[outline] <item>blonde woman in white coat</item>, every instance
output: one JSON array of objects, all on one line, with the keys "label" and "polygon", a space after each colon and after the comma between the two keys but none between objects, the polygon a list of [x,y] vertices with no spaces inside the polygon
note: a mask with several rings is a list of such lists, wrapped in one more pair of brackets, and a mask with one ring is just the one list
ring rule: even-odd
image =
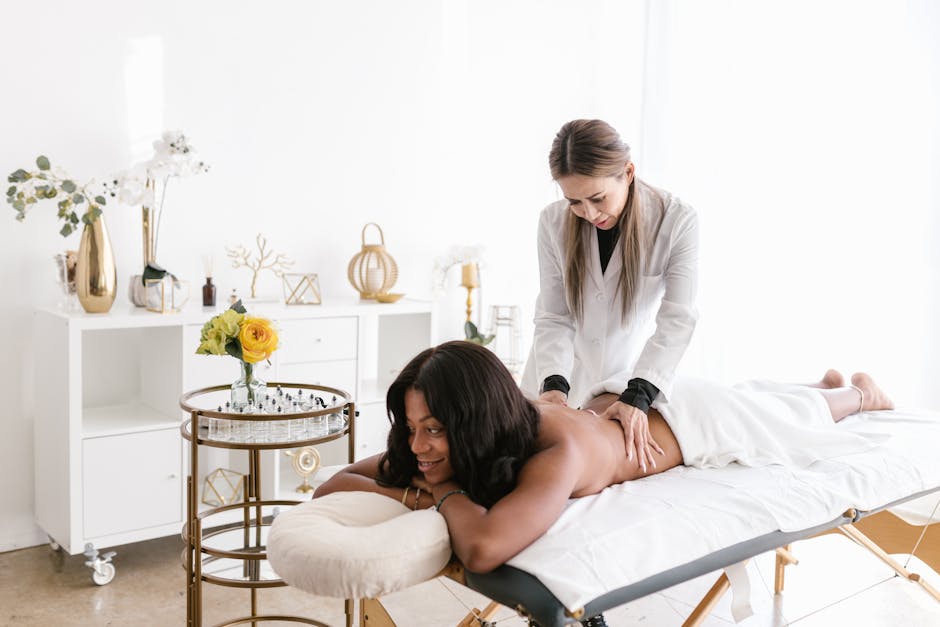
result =
[{"label": "blonde woman in white coat", "polygon": [[549,157],[551,172],[565,198],[549,205],[541,214],[538,232],[540,291],[536,305],[534,342],[522,380],[523,390],[543,400],[577,407],[604,389],[622,389],[620,396],[601,416],[619,421],[623,427],[628,458],[636,457],[644,473],[664,453],[649,431],[647,413],[654,400],[668,401],[677,367],[691,339],[697,316],[695,305],[698,256],[698,227],[695,212],[669,193],[650,186],[637,179],[629,148],[614,129],[601,120],[576,120],[565,124],[555,137]]}]

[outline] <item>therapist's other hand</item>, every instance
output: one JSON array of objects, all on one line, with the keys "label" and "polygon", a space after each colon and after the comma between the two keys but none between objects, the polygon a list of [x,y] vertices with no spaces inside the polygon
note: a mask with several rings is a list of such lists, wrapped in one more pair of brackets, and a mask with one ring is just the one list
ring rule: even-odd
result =
[{"label": "therapist's other hand", "polygon": [[567,406],[567,395],[559,390],[548,390],[539,395],[539,400],[541,401]]},{"label": "therapist's other hand", "polygon": [[620,401],[614,401],[599,417],[620,422],[624,432],[627,456],[630,461],[636,457],[642,471],[646,473],[648,467],[655,468],[654,451],[664,456],[664,452],[650,434],[647,414],[637,408]]}]

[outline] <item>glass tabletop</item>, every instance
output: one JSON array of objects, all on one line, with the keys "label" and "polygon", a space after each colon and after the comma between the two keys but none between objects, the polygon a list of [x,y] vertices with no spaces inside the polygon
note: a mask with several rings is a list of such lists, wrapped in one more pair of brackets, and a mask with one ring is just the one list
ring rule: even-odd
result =
[{"label": "glass tabletop", "polygon": [[203,576],[209,576],[229,581],[248,582],[279,582],[281,579],[266,560],[246,560],[230,558],[220,558],[208,556],[203,560],[202,571]]},{"label": "glass tabletop", "polygon": [[242,417],[255,420],[275,419],[301,413],[341,413],[344,407],[350,400],[349,395],[339,390],[317,386],[279,384],[271,383],[246,405],[233,404],[230,388],[223,386],[198,391],[185,397],[186,409],[190,409],[229,414],[231,418]]}]

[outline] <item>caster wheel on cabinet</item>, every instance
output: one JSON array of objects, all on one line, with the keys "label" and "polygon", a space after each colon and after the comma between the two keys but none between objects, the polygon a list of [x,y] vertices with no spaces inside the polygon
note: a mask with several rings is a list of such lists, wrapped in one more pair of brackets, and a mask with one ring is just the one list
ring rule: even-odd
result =
[{"label": "caster wheel on cabinet", "polygon": [[114,578],[116,570],[113,564],[109,563],[104,563],[99,565],[96,569],[92,571],[91,576],[92,580],[96,585],[101,586],[109,584]]}]

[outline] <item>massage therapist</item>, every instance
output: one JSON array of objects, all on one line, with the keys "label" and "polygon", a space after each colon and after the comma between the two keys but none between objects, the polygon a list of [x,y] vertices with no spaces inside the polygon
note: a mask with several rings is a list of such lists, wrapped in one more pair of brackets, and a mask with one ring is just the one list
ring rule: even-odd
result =
[{"label": "massage therapist", "polygon": [[556,135],[549,156],[551,174],[565,198],[549,205],[541,213],[538,230],[540,290],[536,303],[534,343],[521,381],[524,391],[542,400],[576,407],[590,399],[589,391],[613,385],[624,392],[601,416],[622,422],[629,459],[636,455],[643,470],[655,464],[654,452],[663,453],[650,434],[646,413],[654,399],[668,400],[678,363],[688,347],[695,326],[698,253],[698,225],[694,210],[666,191],[657,189],[637,179],[629,148],[611,126],[601,120],[574,120],[564,125]]}]

